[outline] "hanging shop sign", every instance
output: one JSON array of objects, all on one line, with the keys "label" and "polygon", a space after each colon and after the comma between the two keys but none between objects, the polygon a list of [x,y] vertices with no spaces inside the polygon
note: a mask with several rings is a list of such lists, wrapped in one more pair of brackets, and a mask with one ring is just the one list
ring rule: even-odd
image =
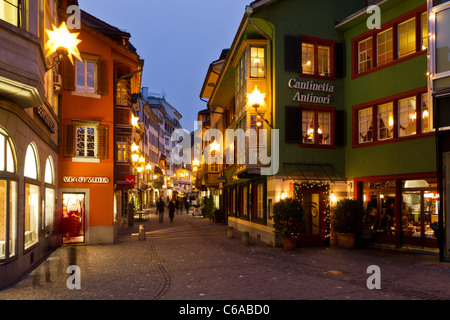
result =
[{"label": "hanging shop sign", "polygon": [[63,178],[63,182],[66,183],[80,183],[99,184],[109,184],[110,180],[109,178],[105,177],[78,177],[68,176],[64,176]]},{"label": "hanging shop sign", "polygon": [[[294,78],[291,78],[288,83],[289,88],[298,90],[295,94],[293,101],[300,102],[314,103],[323,104],[331,104],[331,94],[334,93],[335,86],[325,82],[323,83],[317,83],[313,81],[300,81]],[[328,95],[325,94],[329,93]]]},{"label": "hanging shop sign", "polygon": [[38,107],[34,108],[34,112],[44,123],[52,133],[55,133],[56,131],[56,127],[55,123],[42,105]]}]

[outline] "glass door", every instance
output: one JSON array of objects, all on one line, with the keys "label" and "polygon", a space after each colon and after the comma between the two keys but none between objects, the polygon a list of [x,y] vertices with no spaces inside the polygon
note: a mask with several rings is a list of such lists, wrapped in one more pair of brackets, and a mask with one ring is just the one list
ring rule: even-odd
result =
[{"label": "glass door", "polygon": [[324,203],[330,200],[326,198],[326,192],[320,188],[313,189],[299,189],[299,199],[301,203],[303,211],[303,229],[299,237],[299,246],[304,247],[321,246],[326,245],[326,231],[327,223],[326,221]]},{"label": "glass door", "polygon": [[404,191],[402,195],[403,200],[402,207],[402,240],[403,244],[412,245],[422,247],[437,247],[437,241],[432,228],[432,224],[438,224],[438,212],[439,198],[436,192],[420,190],[416,191]]},{"label": "glass door", "polygon": [[79,194],[65,193],[63,195],[63,240],[65,244],[76,244],[85,242],[85,194],[83,193]]}]

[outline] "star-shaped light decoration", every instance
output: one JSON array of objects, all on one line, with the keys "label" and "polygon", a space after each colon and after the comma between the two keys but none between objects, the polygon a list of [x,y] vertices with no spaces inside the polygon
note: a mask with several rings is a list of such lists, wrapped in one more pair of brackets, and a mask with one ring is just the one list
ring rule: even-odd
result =
[{"label": "star-shaped light decoration", "polygon": [[248,103],[249,106],[264,106],[265,104],[265,94],[261,93],[256,86],[254,90],[252,93],[248,93],[247,95]]},{"label": "star-shaped light decoration", "polygon": [[77,47],[83,40],[77,39],[79,33],[70,33],[64,21],[59,28],[52,24],[53,30],[46,30],[49,39],[44,46],[47,51],[47,57],[51,55],[56,52],[59,56],[62,52],[67,55],[72,63],[74,65],[73,57],[81,61],[80,53]]}]

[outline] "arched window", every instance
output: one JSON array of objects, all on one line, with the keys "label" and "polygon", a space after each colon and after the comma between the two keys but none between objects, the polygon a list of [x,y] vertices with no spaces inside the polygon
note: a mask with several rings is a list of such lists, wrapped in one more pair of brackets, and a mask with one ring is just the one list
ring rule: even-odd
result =
[{"label": "arched window", "polygon": [[45,191],[45,235],[47,236],[53,233],[54,227],[54,220],[55,206],[56,194],[54,186],[55,182],[54,166],[53,161],[53,157],[49,156],[46,161],[45,174],[45,182],[46,186]]},{"label": "arched window", "polygon": [[33,179],[37,180],[38,178],[38,164],[36,148],[35,148],[34,144],[29,144],[26,155],[25,159],[24,176]]},{"label": "arched window", "polygon": [[[40,187],[39,185],[33,184],[36,182],[28,182],[29,180],[25,179],[25,219],[24,223],[25,231],[25,250],[38,242],[39,220]],[[28,146],[25,159],[24,172],[25,178],[29,178],[35,180],[37,180],[39,176],[38,169],[38,157],[34,143],[32,143]]]},{"label": "arched window", "polygon": [[46,163],[45,174],[45,183],[49,184],[54,185],[54,169],[53,160],[51,156],[50,155],[47,159]]},{"label": "arched window", "polygon": [[18,184],[15,176],[16,172],[16,158],[13,144],[6,131],[0,128],[0,260],[4,260],[16,255],[17,231],[17,206]]}]

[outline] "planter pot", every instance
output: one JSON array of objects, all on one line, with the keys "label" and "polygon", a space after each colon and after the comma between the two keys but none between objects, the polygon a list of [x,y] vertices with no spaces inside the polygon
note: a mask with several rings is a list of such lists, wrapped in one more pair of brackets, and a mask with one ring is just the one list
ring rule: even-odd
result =
[{"label": "planter pot", "polygon": [[284,250],[286,250],[291,251],[296,249],[297,245],[297,239],[293,238],[282,238],[282,246]]},{"label": "planter pot", "polygon": [[355,246],[355,235],[353,234],[345,234],[339,233],[337,234],[338,242],[338,247],[343,248],[354,248]]}]

